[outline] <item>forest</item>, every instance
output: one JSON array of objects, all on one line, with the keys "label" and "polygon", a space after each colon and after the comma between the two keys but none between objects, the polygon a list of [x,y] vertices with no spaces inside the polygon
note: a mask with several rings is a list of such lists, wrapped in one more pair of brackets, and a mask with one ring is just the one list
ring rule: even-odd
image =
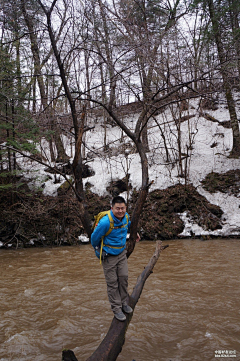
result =
[{"label": "forest", "polygon": [[[221,209],[204,201],[192,186],[189,177],[191,158],[196,133],[192,123],[197,118],[202,117],[210,122],[220,122],[208,112],[219,108],[219,104],[226,109],[229,116],[221,125],[231,130],[231,146],[227,158],[238,159],[240,152],[240,135],[237,115],[240,67],[240,38],[239,19],[240,5],[237,0],[214,1],[210,0],[182,1],[133,0],[105,1],[101,0],[65,1],[18,0],[6,2],[2,0],[0,16],[1,28],[0,50],[1,54],[0,75],[0,150],[1,246],[7,247],[12,243],[16,248],[32,244],[34,238],[35,245],[67,243],[76,245],[79,233],[91,236],[93,215],[107,207],[112,196],[125,191],[132,220],[129,250],[131,254],[144,205],[146,222],[151,210],[148,200],[161,199],[159,204],[161,221],[154,219],[144,232],[145,239],[170,239],[176,237],[183,229],[182,223],[177,217],[173,223],[164,218],[164,212],[173,198],[178,199],[177,206],[170,207],[174,215],[200,203],[205,213],[201,223],[212,230],[220,228]],[[94,173],[91,164],[93,159],[100,162],[120,155],[125,159],[124,177],[112,177],[105,195],[94,193],[91,187],[91,177]],[[149,176],[149,170],[158,159],[170,173],[175,166],[180,183],[168,191],[158,190],[148,198],[149,191],[154,183]],[[58,197],[44,196],[44,181],[34,188],[30,186],[23,163],[28,162],[30,169],[36,162],[47,170],[49,179],[59,184]],[[132,186],[129,180],[130,159],[133,154],[138,156],[141,175],[140,187]],[[239,179],[236,173],[225,177],[227,181]],[[96,129],[100,130],[98,139],[91,140]],[[151,231],[162,223],[156,235]],[[213,174],[209,179],[215,183],[217,176]],[[113,129],[118,136],[110,137]],[[191,104],[197,101],[194,111]],[[211,147],[217,146],[213,139]],[[39,175],[35,169],[35,179]],[[49,241],[45,242],[47,232]],[[155,132],[155,141],[151,140]]]},{"label": "forest", "polygon": [[[201,120],[216,124],[216,131],[209,148],[215,150],[224,135],[222,129],[230,131],[231,145],[225,148],[225,160],[238,159],[240,155],[240,139],[238,118],[240,81],[240,0],[14,0],[1,0],[0,18],[0,206],[0,249],[40,246],[75,245],[79,243],[79,235],[89,238],[92,231],[93,216],[109,206],[112,196],[125,193],[131,220],[131,231],[127,247],[128,257],[133,252],[138,229],[145,240],[167,240],[176,238],[184,229],[183,220],[178,215],[188,211],[199,226],[214,231],[222,228],[222,208],[206,200],[193,185],[190,178],[191,161]],[[130,318],[120,325],[114,319],[105,339],[89,360],[115,360],[121,351]],[[240,173],[230,171],[221,175],[210,171],[202,182],[209,192],[230,190],[235,195],[239,195]],[[150,274],[164,246],[158,241],[155,252],[137,282],[131,297],[133,310],[139,298],[145,281]],[[179,183],[164,187],[164,174],[161,189],[154,185],[160,175],[151,176],[159,163],[171,177],[174,171]],[[58,187],[55,196],[44,193],[49,179]],[[223,107],[228,114],[227,119],[219,119],[211,114]],[[97,192],[90,179],[95,176],[99,185],[104,184],[105,193]],[[72,351],[63,350],[63,360],[77,360]],[[96,175],[93,164],[98,164],[102,171]],[[45,170],[45,179],[40,178],[40,165]],[[30,170],[35,174],[29,178]]]}]

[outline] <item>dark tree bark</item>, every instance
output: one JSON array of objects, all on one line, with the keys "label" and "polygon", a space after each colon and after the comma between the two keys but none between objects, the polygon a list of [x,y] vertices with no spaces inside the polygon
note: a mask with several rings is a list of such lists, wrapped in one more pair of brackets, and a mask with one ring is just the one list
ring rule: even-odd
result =
[{"label": "dark tree bark", "polygon": [[[113,319],[107,334],[99,346],[95,351],[86,361],[115,361],[121,351],[125,341],[125,336],[133,315],[133,313],[125,316],[127,317],[126,321],[122,322],[113,317]],[[145,283],[147,279],[151,273],[160,255],[161,251],[169,246],[163,246],[161,241],[156,241],[156,248],[154,253],[144,270],[138,278],[135,286],[132,293],[129,297],[129,304],[134,310],[137,303],[140,297]],[[62,356],[62,361],[77,361],[76,357],[71,350],[64,350]]]},{"label": "dark tree bark", "polygon": [[[33,19],[28,13],[26,7],[25,0],[21,0],[21,8],[27,27],[28,27],[34,64],[34,74],[37,80],[40,93],[42,106],[45,113],[47,119],[50,124],[50,128],[53,132],[53,136],[57,151],[57,162],[65,162],[69,160],[69,158],[66,153],[60,136],[60,132],[58,124],[56,123],[52,106],[49,106],[46,93],[43,75],[42,74],[42,67],[40,57],[40,52],[38,44],[38,40],[34,26]],[[54,161],[55,159],[52,144],[50,140],[50,146],[51,160]]]},{"label": "dark tree bark", "polygon": [[218,56],[220,61],[221,72],[223,81],[223,86],[224,86],[227,103],[230,116],[230,120],[233,136],[233,145],[231,153],[231,157],[240,157],[240,137],[239,126],[235,107],[235,103],[233,97],[230,81],[228,75],[228,71],[226,63],[226,56],[223,45],[222,40],[222,36],[219,23],[219,19],[217,19],[217,14],[216,10],[214,6],[213,0],[208,0],[208,4],[209,12],[213,28],[213,31],[218,52]]},{"label": "dark tree bark", "polygon": [[240,9],[240,5],[238,0],[228,0],[229,7],[229,11],[231,26],[232,29],[233,43],[234,46],[236,51],[237,59],[238,74],[240,77],[240,32],[239,19]]},{"label": "dark tree bark", "polygon": [[108,107],[111,111],[116,105],[116,85],[117,85],[116,81],[116,77],[112,56],[112,49],[109,33],[109,29],[107,23],[107,19],[105,9],[102,0],[98,0],[99,8],[100,8],[100,12],[103,24],[104,38],[104,44],[106,55],[107,65],[109,74],[110,88],[110,94],[109,98]]},{"label": "dark tree bark", "polygon": [[73,352],[74,351],[68,350],[63,350],[62,353],[62,361],[78,361]]}]

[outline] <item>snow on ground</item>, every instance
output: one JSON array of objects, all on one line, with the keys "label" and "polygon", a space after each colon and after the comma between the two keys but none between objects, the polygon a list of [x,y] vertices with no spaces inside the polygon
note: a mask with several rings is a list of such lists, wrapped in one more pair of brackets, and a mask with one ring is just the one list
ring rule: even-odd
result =
[{"label": "snow on ground", "polygon": [[[240,159],[227,158],[232,147],[232,129],[227,129],[217,122],[212,122],[200,116],[197,102],[193,101],[189,112],[184,113],[196,115],[189,120],[181,123],[181,143],[185,153],[191,142],[187,164],[189,180],[197,189],[199,193],[205,197],[212,203],[221,207],[223,211],[223,229],[212,232],[203,230],[188,219],[185,213],[181,216],[186,225],[182,235],[188,235],[192,232],[197,235],[205,235],[209,234],[222,235],[240,234],[240,198],[220,193],[211,194],[202,188],[201,182],[209,172],[224,173],[232,169],[240,169]],[[95,172],[94,176],[84,179],[84,184],[89,181],[92,185],[92,191],[102,195],[107,193],[106,188],[111,180],[125,177],[128,172],[130,175],[130,182],[133,188],[141,188],[141,165],[139,155],[132,152],[131,142],[118,127],[107,126],[107,143],[110,143],[110,152],[103,152],[102,145],[104,141],[104,127],[98,123],[95,128],[87,133],[84,140],[87,145],[88,163]],[[179,176],[179,167],[176,155],[177,143],[177,130],[172,121],[171,128],[166,120],[172,119],[172,114],[168,111],[155,117],[159,124],[166,123],[162,126],[168,146],[172,150],[170,163],[166,163],[166,152],[159,128],[155,121],[150,122],[149,133],[149,140],[151,151],[148,155],[149,165],[149,179],[154,181],[151,190],[158,189],[164,189],[179,182],[183,183],[184,179]],[[43,195],[57,195],[57,189],[64,180],[62,176],[56,176],[60,182],[56,183],[53,174],[50,180],[43,165],[27,161],[22,158],[18,160],[27,172],[25,177],[29,179],[30,185],[39,187],[44,183]],[[220,121],[218,122],[229,120],[229,113],[222,105],[217,111],[208,111],[206,112]],[[125,120],[133,127],[138,116],[130,116]],[[68,146],[67,152],[70,157],[72,152],[70,141],[65,137],[65,142]],[[51,159],[46,147],[46,143],[43,139],[42,144],[46,158]],[[122,138],[127,145],[125,155],[119,153],[123,144]],[[182,163],[185,168],[186,158]],[[101,156],[95,157],[95,152]]]}]

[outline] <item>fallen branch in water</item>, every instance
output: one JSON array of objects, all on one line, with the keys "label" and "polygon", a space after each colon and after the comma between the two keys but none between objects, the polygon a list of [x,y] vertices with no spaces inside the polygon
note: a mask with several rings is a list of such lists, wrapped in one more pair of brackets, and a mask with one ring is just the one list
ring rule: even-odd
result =
[{"label": "fallen branch in water", "polygon": [[[107,334],[101,343],[98,347],[94,352],[86,361],[115,361],[121,351],[125,341],[125,336],[128,326],[131,321],[133,313],[125,316],[128,318],[123,322],[119,321],[114,317],[111,324]],[[144,270],[138,278],[135,286],[132,293],[129,297],[129,305],[134,309],[141,295],[145,282],[151,273],[162,251],[169,246],[163,246],[161,241],[156,241],[156,248],[154,253]],[[62,353],[62,361],[78,361],[72,350],[64,350]]]}]

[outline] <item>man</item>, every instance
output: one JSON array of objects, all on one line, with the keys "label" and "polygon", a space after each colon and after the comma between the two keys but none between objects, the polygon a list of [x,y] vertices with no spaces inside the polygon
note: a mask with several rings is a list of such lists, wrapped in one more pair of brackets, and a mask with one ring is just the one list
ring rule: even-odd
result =
[{"label": "man", "polygon": [[[111,232],[107,235],[110,227],[110,220],[108,215],[106,215],[102,218],[100,220],[91,236],[91,243],[95,250],[101,248],[101,242],[103,236],[103,246],[102,251],[105,256],[102,263],[107,286],[107,291],[110,304],[115,317],[116,318],[121,321],[127,320],[123,312],[128,313],[132,313],[133,311],[131,307],[127,304],[128,272],[128,267],[126,253],[126,242],[127,234],[130,230],[131,223],[129,220],[129,216],[126,211],[126,204],[124,198],[120,196],[113,198],[110,214],[114,222],[114,227]],[[138,235],[136,242],[140,241],[140,236]]]}]

